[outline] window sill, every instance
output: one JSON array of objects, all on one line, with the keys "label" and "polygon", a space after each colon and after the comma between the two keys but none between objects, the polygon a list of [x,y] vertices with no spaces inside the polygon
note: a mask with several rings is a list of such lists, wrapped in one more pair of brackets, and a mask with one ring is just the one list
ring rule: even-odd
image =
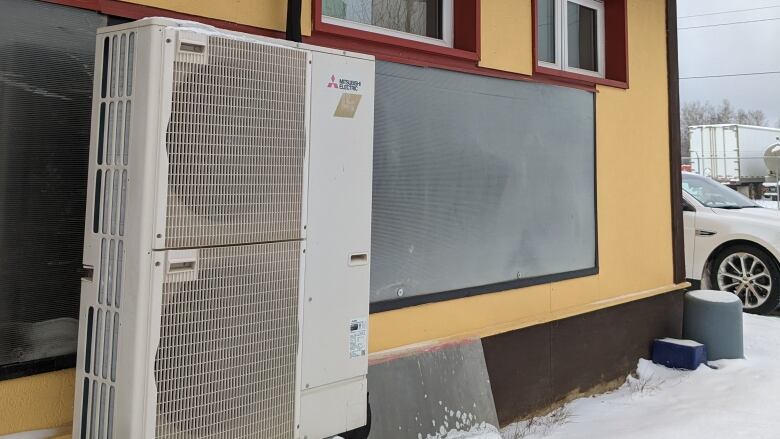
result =
[{"label": "window sill", "polygon": [[475,296],[485,294],[504,292],[515,289],[525,288],[533,286],[598,275],[600,270],[597,265],[593,267],[564,273],[539,276],[532,278],[525,278],[492,284],[436,293],[371,303],[370,310],[371,314],[395,310],[403,308]]},{"label": "window sill", "polygon": [[478,53],[440,45],[356,29],[324,22],[320,18],[315,21],[312,36],[305,39],[310,43],[365,52],[366,45],[370,45],[378,53],[380,58],[384,56],[391,58],[409,58],[411,53],[415,52],[424,55],[448,58],[459,60],[478,61],[479,57]]},{"label": "window sill", "polygon": [[534,77],[540,78],[553,79],[577,85],[586,86],[591,86],[602,85],[622,89],[628,89],[629,85],[627,81],[621,81],[565,71],[536,65],[534,68]]},{"label": "window sill", "polygon": [[397,31],[372,25],[349,21],[345,19],[323,16],[320,23],[343,28],[356,30],[376,35],[392,37],[403,40],[407,40],[429,45],[453,48],[452,40],[448,40]]}]

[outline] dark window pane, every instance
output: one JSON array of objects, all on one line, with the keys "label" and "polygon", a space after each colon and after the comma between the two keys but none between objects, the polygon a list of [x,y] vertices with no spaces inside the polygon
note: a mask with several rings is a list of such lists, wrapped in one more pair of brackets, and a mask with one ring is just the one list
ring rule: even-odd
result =
[{"label": "dark window pane", "polygon": [[441,4],[442,0],[323,0],[323,15],[407,33],[441,39],[442,35]]},{"label": "dark window pane", "polygon": [[0,364],[6,365],[75,353],[77,343],[80,288],[87,182],[92,83],[96,29],[106,24],[105,17],[90,11],[40,2],[21,0],[0,0],[0,127],[0,305]]},{"label": "dark window pane", "polygon": [[375,303],[398,299],[400,289],[404,298],[593,268],[596,262],[594,94],[575,89],[486,77],[431,68],[420,68],[388,62],[377,62],[375,112],[371,258],[371,301]]},{"label": "dark window pane", "polygon": [[554,63],[556,62],[556,37],[555,0],[538,0],[537,7],[537,53],[539,61]]},{"label": "dark window pane", "polygon": [[597,14],[596,10],[574,3],[568,1],[567,12],[568,54],[568,66],[591,71],[598,72],[597,18]]}]

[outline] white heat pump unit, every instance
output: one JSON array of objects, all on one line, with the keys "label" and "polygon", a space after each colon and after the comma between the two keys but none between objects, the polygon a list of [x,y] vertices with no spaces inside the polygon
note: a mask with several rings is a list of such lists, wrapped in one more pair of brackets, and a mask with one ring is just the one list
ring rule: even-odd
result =
[{"label": "white heat pump unit", "polygon": [[86,274],[82,284],[73,438],[81,439],[220,438],[323,438],[361,426],[366,422],[367,329],[369,282],[374,73],[373,57],[224,31],[190,22],[153,18],[99,30],[97,40],[84,261]]}]

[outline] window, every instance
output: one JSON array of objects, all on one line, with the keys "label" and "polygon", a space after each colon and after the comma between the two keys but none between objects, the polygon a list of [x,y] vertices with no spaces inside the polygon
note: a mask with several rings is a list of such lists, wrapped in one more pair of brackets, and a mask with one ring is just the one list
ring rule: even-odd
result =
[{"label": "window", "polygon": [[705,177],[688,174],[684,174],[682,180],[682,187],[684,191],[706,207],[728,209],[756,208],[761,207],[740,193],[709,178]]},{"label": "window", "polygon": [[77,341],[87,179],[93,68],[96,30],[107,23],[106,17],[90,11],[46,3],[17,0],[1,0],[0,5],[0,68],[0,159],[0,247],[3,253],[0,259],[0,380],[74,365]]},{"label": "window", "polygon": [[539,93],[538,84],[380,61],[376,63],[376,79],[371,258],[371,310],[375,312],[433,301],[443,300],[596,274],[597,268],[595,157],[595,94],[566,87],[545,87],[545,93]]},{"label": "window", "polygon": [[696,209],[688,202],[684,199],[682,201],[682,210],[685,212],[696,212]]},{"label": "window", "polygon": [[380,34],[425,42],[449,47],[453,47],[453,0],[322,0],[322,18],[323,22]]},{"label": "window", "polygon": [[605,50],[604,37],[605,31],[604,2],[596,0],[537,0],[536,14],[537,32],[537,54],[539,66],[575,73],[601,77],[605,77]]}]

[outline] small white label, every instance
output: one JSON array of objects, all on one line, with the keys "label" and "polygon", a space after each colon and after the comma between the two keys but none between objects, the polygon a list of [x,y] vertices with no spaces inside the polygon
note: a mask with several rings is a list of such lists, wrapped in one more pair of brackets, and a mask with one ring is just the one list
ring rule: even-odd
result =
[{"label": "small white label", "polygon": [[349,325],[349,330],[350,358],[365,356],[367,353],[367,328],[368,326],[366,318],[360,318],[356,319],[351,319]]}]

